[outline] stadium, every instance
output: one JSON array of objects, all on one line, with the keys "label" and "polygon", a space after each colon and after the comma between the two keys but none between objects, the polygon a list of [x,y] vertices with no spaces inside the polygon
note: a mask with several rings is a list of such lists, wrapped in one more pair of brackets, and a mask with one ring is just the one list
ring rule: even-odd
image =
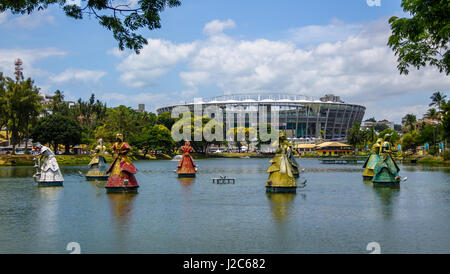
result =
[{"label": "stadium", "polygon": [[[177,105],[166,106],[157,109],[158,114],[165,112],[171,112],[175,107],[182,106],[188,107],[191,112],[194,112],[194,105],[201,104],[203,110],[209,106],[216,106],[223,110],[223,122],[227,121],[226,117],[232,113],[236,115],[234,120],[235,125],[228,127],[233,127],[239,124],[237,118],[236,112],[243,111],[247,114],[254,113],[258,117],[260,107],[266,107],[268,114],[268,121],[270,124],[270,112],[278,112],[278,123],[279,129],[285,131],[288,138],[294,139],[313,140],[319,138],[327,140],[341,141],[345,141],[347,137],[347,133],[354,123],[361,123],[363,119],[366,108],[361,105],[346,103],[341,100],[337,95],[328,94],[318,100],[314,100],[310,97],[303,95],[281,94],[258,94],[254,95],[226,95],[203,99],[188,103]],[[252,126],[249,122],[249,115],[245,115],[245,127]]]}]

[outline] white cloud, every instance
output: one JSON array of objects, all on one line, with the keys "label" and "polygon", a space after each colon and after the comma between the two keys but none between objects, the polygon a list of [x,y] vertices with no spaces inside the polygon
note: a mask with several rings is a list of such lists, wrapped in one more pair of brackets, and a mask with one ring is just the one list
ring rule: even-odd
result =
[{"label": "white cloud", "polygon": [[313,44],[328,42],[328,43],[333,42],[342,41],[346,39],[350,36],[361,30],[362,26],[361,24],[346,24],[342,21],[337,19],[333,19],[328,25],[315,25],[305,26],[300,28],[290,29],[288,32],[292,40],[298,44],[302,44],[306,45]]},{"label": "white cloud", "polygon": [[208,23],[204,26],[203,32],[208,35],[215,35],[221,33],[226,29],[234,28],[235,27],[235,23],[233,20],[229,19],[225,21],[215,20]]},{"label": "white cloud", "polygon": [[178,97],[176,93],[141,93],[132,95],[124,93],[107,93],[99,95],[100,100],[105,102],[109,105],[121,105],[132,106],[136,107],[140,104],[145,104],[146,111],[151,111],[155,112],[157,108],[174,102],[173,99]]},{"label": "white cloud", "polygon": [[74,81],[93,82],[98,82],[102,77],[106,75],[106,72],[102,71],[90,70],[79,69],[69,68],[59,74],[55,75],[49,77],[49,80],[56,83],[61,83],[76,80]]},{"label": "white cloud", "polygon": [[126,55],[127,53],[127,51],[123,51],[118,48],[113,48],[109,50],[108,49],[107,54],[108,54],[118,57],[122,57]]},{"label": "white cloud", "polygon": [[5,12],[0,14],[0,25],[9,28],[19,28],[32,29],[37,28],[43,26],[47,24],[56,24],[55,18],[51,15],[49,10],[45,10],[37,11],[37,10],[30,14],[18,15],[13,15],[9,13]]},{"label": "white cloud", "polygon": [[147,44],[141,51],[139,55],[133,53],[126,57],[123,62],[118,65],[117,69],[123,72],[120,78],[121,81],[130,86],[135,87],[141,87],[152,84],[160,77],[165,74],[174,66],[178,63],[187,59],[194,50],[196,46],[195,43],[189,43],[176,45],[168,41],[156,39],[149,39]]},{"label": "white cloud", "polygon": [[1,13],[0,14],[0,25],[4,23],[4,21],[5,23],[8,17],[8,14],[5,12]]},{"label": "white cloud", "polygon": [[0,49],[0,70],[6,74],[12,76],[14,71],[14,61],[19,58],[23,61],[24,77],[33,77],[47,74],[47,72],[39,69],[37,69],[33,66],[36,61],[47,58],[52,57],[59,56],[63,56],[67,53],[59,49],[51,48],[46,48],[42,49]]},{"label": "white cloud", "polygon": [[[188,65],[178,75],[188,90],[201,91],[203,87],[216,86],[225,93],[258,93],[263,92],[280,93],[284,92],[302,94],[317,98],[327,93],[334,93],[341,96],[345,101],[367,105],[369,113],[374,113],[378,116],[384,116],[387,112],[392,117],[397,117],[403,113],[397,115],[391,114],[404,106],[418,103],[398,101],[397,107],[391,107],[385,112],[386,102],[402,96],[412,95],[427,98],[436,90],[447,90],[450,85],[450,79],[432,68],[426,68],[419,71],[412,69],[408,76],[400,75],[396,67],[397,61],[391,49],[386,45],[390,32],[387,18],[359,25],[347,25],[336,20],[325,26],[311,26],[302,28],[288,41],[276,41],[264,39],[248,40],[238,40],[224,34],[222,30],[235,24],[212,21],[205,26],[205,33],[211,34],[206,40],[180,44],[162,40],[149,40],[149,45],[144,47],[142,56],[130,55],[117,67],[122,71],[121,80],[134,87],[144,87],[154,82],[171,69],[182,63]],[[310,41],[314,44],[302,47],[298,42],[300,32],[303,41]],[[320,40],[328,35],[330,40]],[[339,34],[332,35],[333,31]]]}]

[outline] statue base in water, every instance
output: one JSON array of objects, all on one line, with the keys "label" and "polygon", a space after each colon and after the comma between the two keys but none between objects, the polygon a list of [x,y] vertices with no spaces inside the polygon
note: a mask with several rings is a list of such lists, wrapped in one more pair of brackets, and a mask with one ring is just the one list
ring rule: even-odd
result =
[{"label": "statue base in water", "polygon": [[372,180],[373,178],[373,176],[364,176],[363,174],[363,180]]},{"label": "statue base in water", "polygon": [[266,192],[269,193],[296,193],[297,187],[282,187],[266,186]]},{"label": "statue base in water", "polygon": [[196,174],[194,173],[178,173],[178,177],[181,178],[191,178],[196,177]]},{"label": "statue base in water", "polygon": [[101,175],[97,176],[90,176],[86,175],[86,179],[89,180],[103,180],[107,181],[109,179],[109,175],[99,176]]},{"label": "statue base in water", "polygon": [[108,194],[109,193],[137,193],[137,190],[139,186],[135,186],[133,187],[105,187]]},{"label": "statue base in water", "polygon": [[382,187],[399,187],[400,185],[400,181],[386,182],[377,182],[373,181],[373,186]]},{"label": "statue base in water", "polygon": [[38,187],[59,187],[63,186],[63,181],[38,181],[37,184],[38,182]]}]

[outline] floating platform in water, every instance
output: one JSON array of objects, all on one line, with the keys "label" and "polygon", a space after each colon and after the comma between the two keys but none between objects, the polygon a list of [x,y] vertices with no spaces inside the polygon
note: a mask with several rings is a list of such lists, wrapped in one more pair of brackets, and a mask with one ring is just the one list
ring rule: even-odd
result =
[{"label": "floating platform in water", "polygon": [[234,184],[235,182],[235,178],[230,178],[223,177],[219,178],[212,178],[213,183],[220,184]]},{"label": "floating platform in water", "polygon": [[43,181],[39,182],[38,180],[37,184],[38,182],[38,187],[62,187],[63,185],[63,181]]},{"label": "floating platform in water", "polygon": [[377,182],[373,181],[373,186],[380,187],[400,187],[400,181],[386,182]]},{"label": "floating platform in water", "polygon": [[86,175],[86,179],[89,180],[103,180],[107,181],[109,177],[109,175],[101,176],[90,176]]},{"label": "floating platform in water", "polygon": [[181,178],[192,178],[196,177],[196,173],[178,173],[178,177]]},{"label": "floating platform in water", "polygon": [[296,193],[297,187],[298,186],[292,187],[280,187],[266,186],[266,192],[269,193]]},{"label": "floating platform in water", "polygon": [[140,186],[135,186],[137,187],[105,187],[107,193],[137,193],[138,191],[138,187]]}]

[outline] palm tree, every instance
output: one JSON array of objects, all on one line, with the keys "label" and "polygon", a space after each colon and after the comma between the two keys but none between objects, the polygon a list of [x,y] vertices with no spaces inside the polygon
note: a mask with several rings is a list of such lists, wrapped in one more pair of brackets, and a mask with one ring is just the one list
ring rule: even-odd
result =
[{"label": "palm tree", "polygon": [[425,115],[426,118],[433,120],[437,120],[439,117],[439,112],[434,108],[430,108],[426,114]]},{"label": "palm tree", "polygon": [[405,126],[409,126],[409,132],[411,132],[415,129],[415,125],[417,121],[416,116],[413,114],[408,114],[404,117],[405,121]]},{"label": "palm tree", "polygon": [[436,92],[429,98],[433,101],[428,105],[431,106],[437,106],[437,108],[441,111],[442,111],[442,107],[445,102],[446,102],[445,99],[447,96],[442,94],[441,92]]}]

